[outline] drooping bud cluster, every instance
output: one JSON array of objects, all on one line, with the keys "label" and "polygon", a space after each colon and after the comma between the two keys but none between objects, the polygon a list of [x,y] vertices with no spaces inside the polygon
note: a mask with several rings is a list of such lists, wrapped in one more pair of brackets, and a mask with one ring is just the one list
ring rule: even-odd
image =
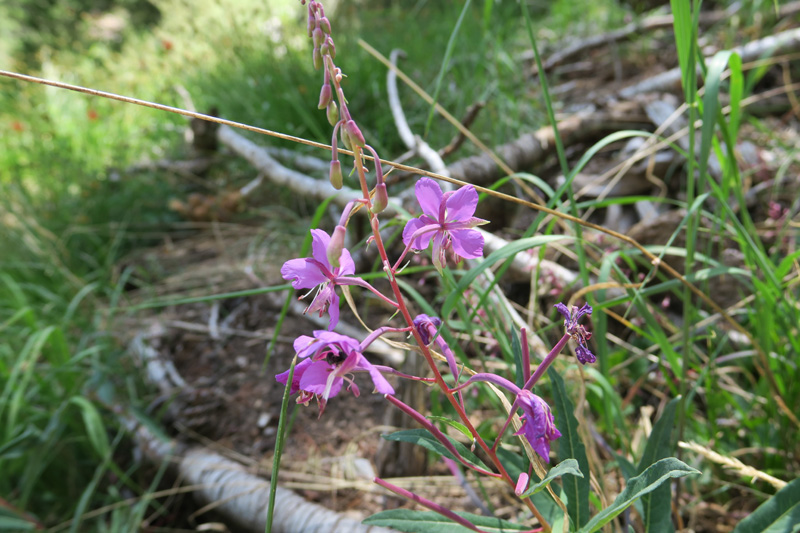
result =
[{"label": "drooping bud cluster", "polygon": [[[332,145],[332,161],[330,171],[330,178],[332,186],[337,189],[341,189],[343,185],[343,176],[338,158],[337,141],[349,150],[366,147],[366,140],[361,130],[350,114],[341,85],[343,77],[342,71],[334,63],[336,48],[332,38],[330,20],[326,17],[321,1],[311,0],[308,4],[308,33],[313,45],[313,62],[316,69],[323,68],[323,79],[318,104],[318,109],[325,109],[327,118],[333,128]],[[388,206],[388,193],[382,179],[380,168],[377,168],[378,178],[372,206],[374,212],[382,212]]]}]

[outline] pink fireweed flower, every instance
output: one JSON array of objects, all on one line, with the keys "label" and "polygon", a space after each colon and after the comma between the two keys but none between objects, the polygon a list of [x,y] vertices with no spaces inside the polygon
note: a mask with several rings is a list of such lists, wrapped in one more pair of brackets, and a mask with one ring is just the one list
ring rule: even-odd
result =
[{"label": "pink fireweed flower", "polygon": [[284,279],[292,281],[293,289],[318,289],[310,305],[306,308],[305,312],[319,312],[319,316],[323,315],[327,310],[330,314],[329,330],[333,330],[338,323],[339,317],[339,298],[335,289],[337,285],[348,284],[354,284],[351,278],[346,277],[355,274],[355,266],[350,253],[346,248],[342,249],[338,267],[332,267],[327,252],[331,238],[324,230],[312,229],[312,257],[295,259],[285,262],[281,269],[281,274]]},{"label": "pink fireweed flower", "polygon": [[[349,375],[357,371],[368,372],[375,386],[376,391],[382,394],[394,394],[394,390],[378,369],[363,356],[361,347],[358,341],[350,337],[329,331],[316,330],[313,337],[303,335],[294,340],[294,348],[298,356],[303,360],[296,365],[289,393],[301,392],[297,402],[305,404],[316,397],[320,406],[320,416],[328,400],[339,393],[344,382],[348,381],[348,387],[356,397],[361,393]],[[275,376],[276,380],[284,385],[288,382],[289,370]]]},{"label": "pink fireweed flower", "polygon": [[407,247],[417,250],[424,250],[433,241],[433,263],[440,272],[444,268],[446,261],[446,251],[451,248],[457,256],[468,259],[481,257],[483,252],[484,238],[474,227],[489,222],[473,216],[478,202],[478,194],[474,187],[467,185],[453,192],[443,193],[438,183],[429,178],[422,178],[416,184],[415,193],[423,212],[422,216],[410,220],[406,225],[403,232],[403,240]]},{"label": "pink fireweed flower", "polygon": [[582,316],[592,314],[592,308],[588,303],[579,308],[573,305],[569,308],[561,302],[553,306],[566,318],[564,323],[566,334],[578,341],[578,346],[576,349],[576,355],[580,363],[584,364],[589,363],[595,363],[596,357],[589,349],[587,343],[591,338],[592,333],[586,330],[586,328],[578,323]]}]

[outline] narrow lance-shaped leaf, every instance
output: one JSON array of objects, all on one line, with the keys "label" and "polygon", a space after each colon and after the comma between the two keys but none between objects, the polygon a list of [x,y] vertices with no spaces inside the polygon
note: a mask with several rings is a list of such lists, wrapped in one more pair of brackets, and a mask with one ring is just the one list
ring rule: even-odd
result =
[{"label": "narrow lance-shaped leaf", "polygon": [[[397,509],[378,513],[364,520],[363,524],[388,527],[398,531],[413,533],[464,533],[472,531],[466,527],[456,523],[437,513],[430,511],[416,511],[405,509]],[[527,527],[496,518],[471,514],[463,512],[457,512],[456,513],[487,533],[509,533],[517,531],[529,531]]]},{"label": "narrow lance-shaped leaf", "polygon": [[545,478],[529,487],[520,497],[525,498],[537,493],[546,488],[553,479],[564,475],[571,475],[583,478],[583,475],[579,469],[577,460],[573,459],[567,459],[549,470]]},{"label": "narrow lance-shaped leaf", "polygon": [[[460,459],[449,450],[433,435],[427,429],[413,429],[400,431],[387,435],[383,435],[383,438],[390,441],[410,442],[421,446],[433,452],[451,459],[460,463]],[[447,436],[445,437],[451,442],[462,458],[472,465],[484,470],[488,470],[487,466],[465,446],[461,443]]]},{"label": "narrow lance-shaped leaf", "polygon": [[732,533],[760,533],[765,532],[772,533],[795,532],[800,531],[800,477],[789,483],[738,524]]},{"label": "narrow lance-shaped leaf", "polygon": [[637,500],[646,494],[650,493],[666,481],[670,479],[701,473],[677,459],[670,457],[659,461],[649,467],[640,475],[631,479],[626,487],[611,505],[597,514],[581,529],[579,533],[592,533],[599,530]]},{"label": "narrow lance-shaped leaf", "polygon": [[[674,424],[675,414],[680,398],[675,398],[669,402],[654,426],[649,437],[642,457],[638,465],[637,474],[643,473],[647,467],[659,460],[667,457],[673,453],[672,432]],[[653,492],[642,497],[641,504],[645,531],[649,533],[668,533],[675,530],[670,521],[671,505],[671,492],[669,484],[656,488]]]},{"label": "narrow lance-shaped leaf", "polygon": [[570,476],[562,480],[562,487],[567,499],[567,507],[570,518],[576,528],[582,526],[588,522],[589,516],[589,467],[584,444],[581,442],[578,432],[578,423],[573,413],[574,407],[567,395],[563,380],[559,374],[552,367],[547,371],[552,383],[555,411],[556,425],[563,436],[558,439],[559,447],[559,458],[573,458],[577,460],[579,471],[585,473],[585,477]]}]

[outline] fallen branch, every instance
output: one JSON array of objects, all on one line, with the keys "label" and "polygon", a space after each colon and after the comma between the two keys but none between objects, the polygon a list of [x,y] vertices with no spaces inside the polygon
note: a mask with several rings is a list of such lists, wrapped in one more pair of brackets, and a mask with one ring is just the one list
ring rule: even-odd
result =
[{"label": "fallen branch", "polygon": [[[731,49],[731,51],[739,54],[743,62],[755,61],[764,57],[796,50],[800,48],[800,28],[795,28],[770,36]],[[618,96],[624,99],[630,99],[642,93],[657,91],[670,91],[679,88],[681,80],[681,69],[677,67],[651,77],[619,91]],[[699,65],[697,74],[701,74]]]},{"label": "fallen branch", "polygon": [[[609,112],[599,112],[591,110],[569,117],[558,124],[558,128],[565,146],[569,146],[595,138],[603,134],[618,131],[622,129],[634,129],[651,126],[649,122],[643,115],[638,103],[628,102],[616,105]],[[495,151],[508,165],[515,172],[526,170],[543,161],[554,152],[555,142],[553,127],[548,126],[522,136],[515,141],[496,147]],[[451,177],[478,185],[486,185],[505,175],[489,155],[483,154],[470,157],[457,161],[448,166]]]},{"label": "fallen branch", "polygon": [[[638,34],[659,29],[672,27],[674,20],[672,14],[660,14],[650,16],[606,33],[581,40],[570,45],[556,45],[555,47],[558,51],[548,57],[542,65],[545,72],[589,50],[629,39]],[[714,24],[730,17],[741,9],[741,4],[735,4],[723,11],[717,11],[701,13],[699,17],[699,23],[701,27]],[[520,55],[520,59],[524,61],[531,61],[534,57],[532,50]],[[533,69],[533,75],[538,75],[538,70],[534,64]],[[795,2],[799,6],[800,2]]]}]

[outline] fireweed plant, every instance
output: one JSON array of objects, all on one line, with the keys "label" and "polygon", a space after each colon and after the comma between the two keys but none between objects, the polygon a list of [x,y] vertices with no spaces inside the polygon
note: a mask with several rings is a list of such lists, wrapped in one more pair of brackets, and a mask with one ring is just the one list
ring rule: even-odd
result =
[{"label": "fireweed plant", "polygon": [[[299,394],[296,402],[307,405],[315,400],[321,417],[328,402],[345,388],[357,396],[360,392],[352,377],[357,372],[367,373],[380,394],[422,426],[428,440],[441,455],[478,474],[501,480],[516,494],[537,525],[532,531],[569,530],[595,531],[666,480],[697,472],[674,458],[656,462],[633,478],[615,503],[588,519],[588,475],[585,451],[575,435],[576,423],[570,411],[559,414],[566,427],[558,428],[549,401],[532,391],[571,338],[578,344],[575,351],[579,364],[586,365],[597,361],[589,346],[591,334],[581,322],[593,314],[590,305],[570,306],[560,303],[554,306],[564,318],[564,335],[532,372],[526,331],[522,329],[520,353],[523,383],[522,387],[494,373],[473,373],[465,380],[454,353],[440,333],[442,319],[423,314],[412,316],[396,277],[409,253],[432,249],[432,263],[441,275],[449,260],[477,259],[483,256],[484,239],[475,228],[489,221],[474,217],[479,193],[470,185],[445,193],[433,179],[421,178],[414,187],[422,214],[407,221],[402,234],[403,252],[392,262],[381,236],[379,215],[388,207],[389,199],[379,156],[366,140],[349,109],[342,87],[343,72],[335,64],[336,48],[322,2],[301,0],[308,10],[308,35],[313,41],[313,65],[323,73],[318,107],[325,110],[333,131],[329,180],[336,190],[343,187],[343,173],[338,150],[339,142],[354,153],[355,172],[363,196],[347,203],[332,234],[312,228],[312,257],[287,260],[280,273],[296,289],[310,290],[303,296],[312,299],[306,311],[330,316],[328,330],[315,330],[312,336],[302,335],[294,341],[295,359],[290,368],[276,376],[276,380],[288,387],[288,394]],[[399,400],[384,374],[434,384],[451,405],[473,442],[491,462],[488,466],[460,444],[450,438],[421,413]],[[370,291],[395,310],[401,325],[378,327],[362,340],[332,332],[339,320],[340,286],[356,285]],[[366,244],[374,244],[392,293],[386,295],[356,275],[352,255],[344,246],[348,223],[356,209],[367,213],[372,233]],[[413,338],[433,377],[407,375],[389,367],[370,363],[363,354],[370,344],[386,333],[403,333]],[[504,389],[512,398],[506,419],[494,442],[487,442],[471,421],[461,391],[480,383],[490,385],[499,396]],[[472,531],[485,531],[480,527],[499,526],[516,532],[530,527],[454,511],[377,477],[374,482]],[[402,521],[404,531],[440,531],[429,513],[401,510],[378,513],[366,523],[395,527]],[[525,448],[540,456],[540,463],[529,453],[528,467],[513,467],[500,445],[507,428],[514,424]],[[543,477],[542,463],[550,463],[551,445],[563,437],[563,431],[569,431],[573,453]],[[554,478],[565,474],[578,481],[578,490],[564,492],[569,502],[566,506],[548,484]],[[531,497],[546,488],[551,497],[547,519]],[[558,409],[572,411],[572,404],[564,397],[562,380],[551,371],[556,389],[563,389]],[[367,181],[367,152],[373,159],[376,181],[371,189]],[[450,377],[446,380],[435,359],[444,358]]]}]

